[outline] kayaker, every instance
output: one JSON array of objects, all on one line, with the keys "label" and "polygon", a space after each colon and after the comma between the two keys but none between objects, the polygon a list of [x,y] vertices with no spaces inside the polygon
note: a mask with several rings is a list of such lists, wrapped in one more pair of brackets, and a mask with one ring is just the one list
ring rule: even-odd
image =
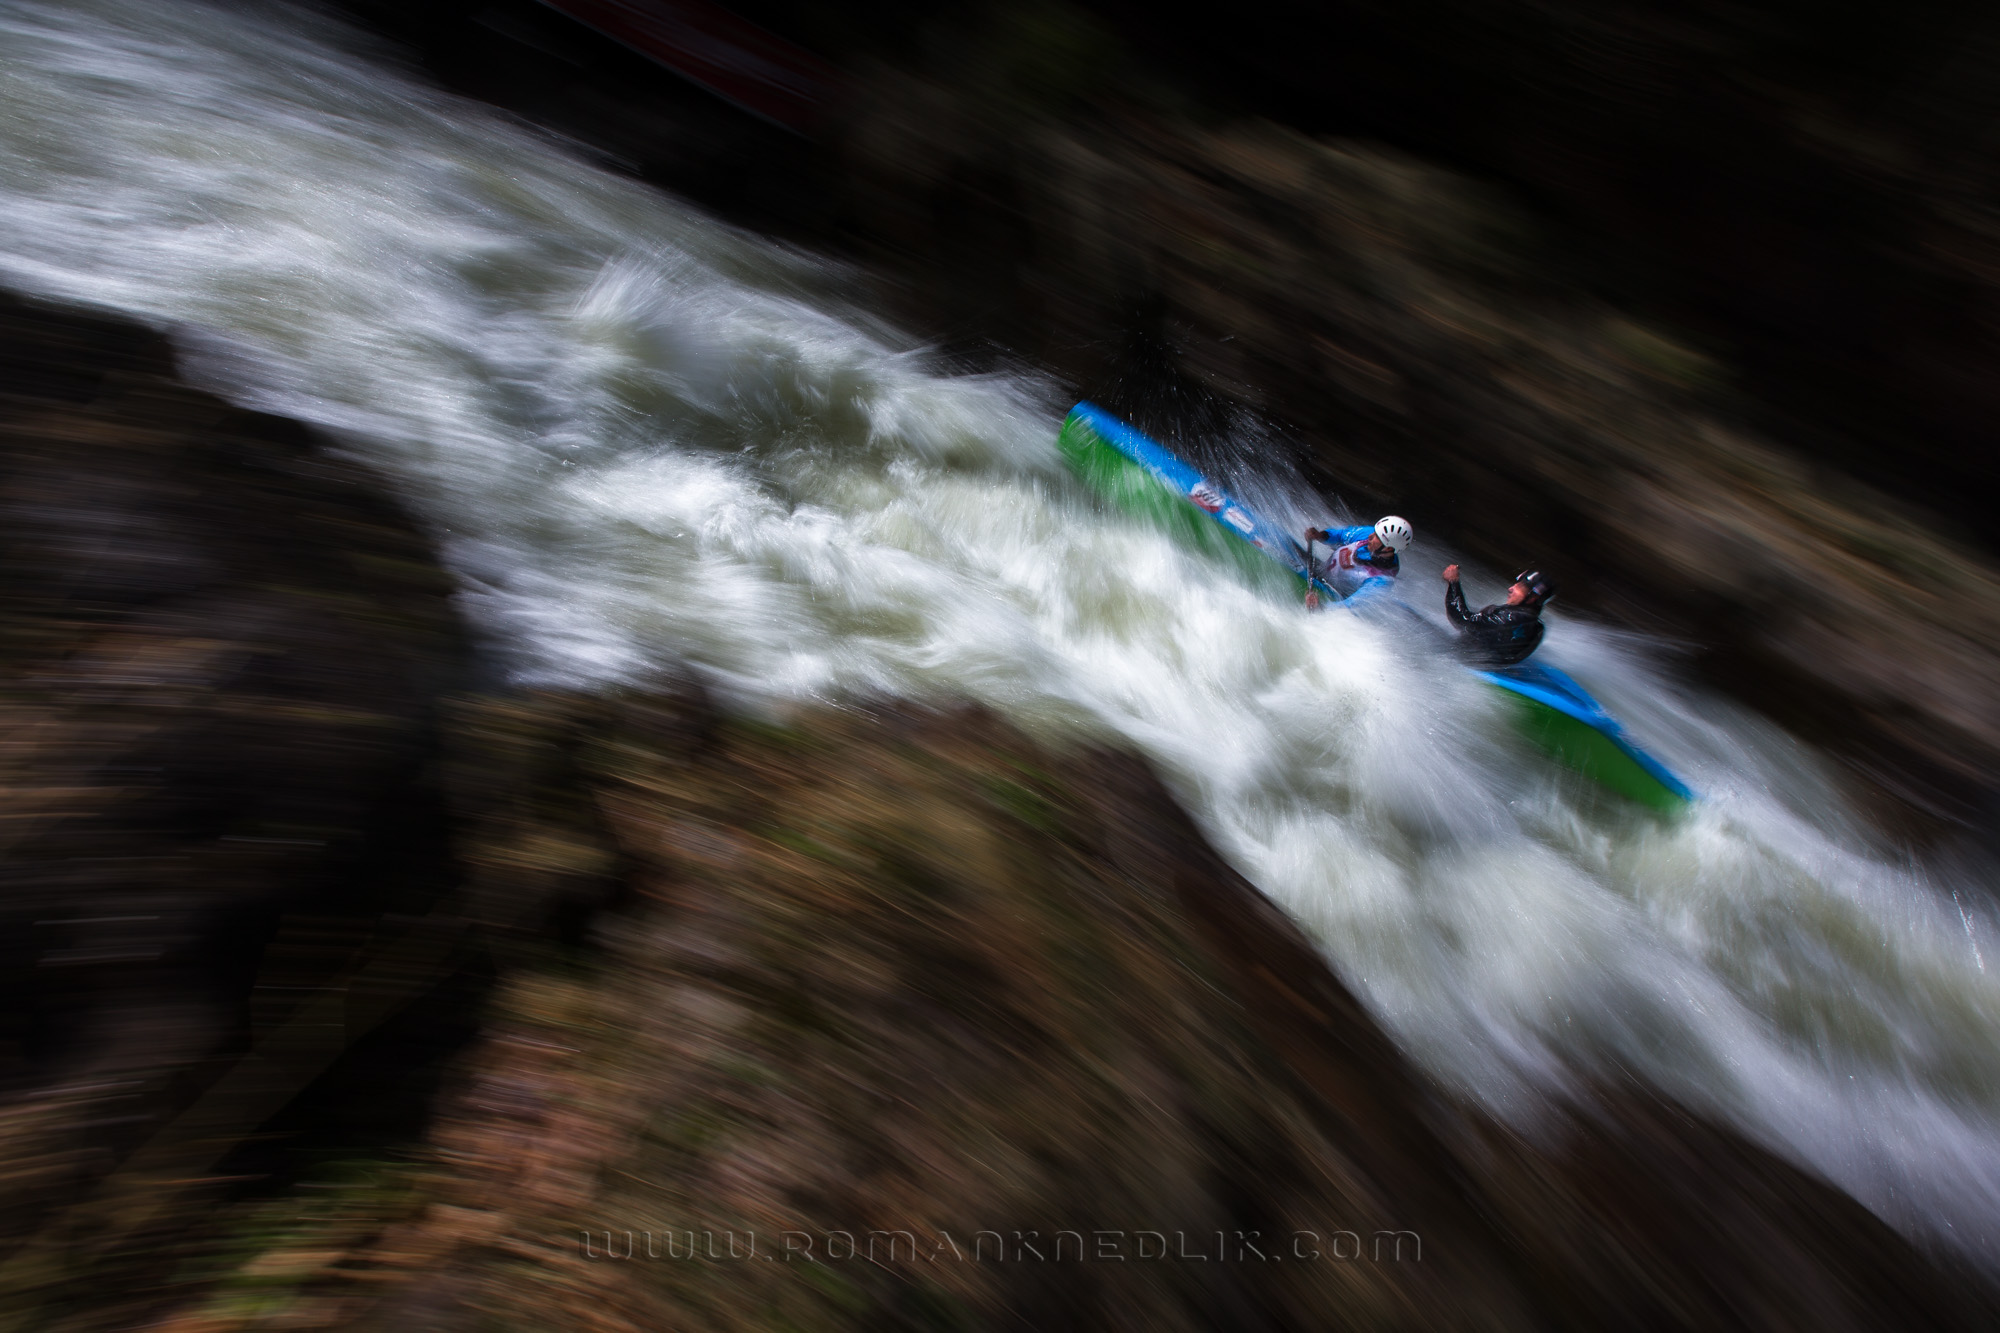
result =
[{"label": "kayaker", "polygon": [[1446,608],[1448,617],[1461,634],[1461,643],[1469,655],[1486,665],[1511,665],[1526,659],[1541,642],[1545,629],[1540,616],[1545,605],[1555,594],[1553,582],[1537,569],[1521,571],[1510,585],[1506,602],[1468,611],[1459,579],[1459,565],[1449,565],[1441,573],[1446,586]]},{"label": "kayaker", "polygon": [[[1304,535],[1309,542],[1325,542],[1334,547],[1325,561],[1324,578],[1346,601],[1386,593],[1400,570],[1399,552],[1414,543],[1414,532],[1407,520],[1391,514],[1373,524],[1334,529],[1307,528]],[[1317,605],[1317,597],[1308,597],[1309,605]]]}]

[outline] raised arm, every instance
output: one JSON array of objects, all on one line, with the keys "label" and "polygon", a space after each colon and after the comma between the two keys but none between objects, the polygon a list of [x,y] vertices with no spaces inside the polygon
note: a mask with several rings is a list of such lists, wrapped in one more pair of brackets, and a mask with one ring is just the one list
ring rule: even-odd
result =
[{"label": "raised arm", "polygon": [[1462,628],[1470,623],[1471,617],[1465,602],[1459,578],[1460,570],[1456,563],[1446,567],[1441,575],[1446,585],[1446,609],[1448,617],[1453,625]]}]

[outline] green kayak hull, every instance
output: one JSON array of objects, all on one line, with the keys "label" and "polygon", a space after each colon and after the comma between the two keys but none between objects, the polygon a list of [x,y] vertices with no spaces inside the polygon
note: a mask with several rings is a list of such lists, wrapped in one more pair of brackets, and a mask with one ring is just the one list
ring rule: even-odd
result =
[{"label": "green kayak hull", "polygon": [[1504,687],[1497,687],[1514,706],[1517,728],[1531,742],[1560,763],[1614,792],[1656,811],[1673,812],[1686,808],[1690,798],[1685,788],[1668,785],[1631,755],[1625,746],[1596,727]]}]

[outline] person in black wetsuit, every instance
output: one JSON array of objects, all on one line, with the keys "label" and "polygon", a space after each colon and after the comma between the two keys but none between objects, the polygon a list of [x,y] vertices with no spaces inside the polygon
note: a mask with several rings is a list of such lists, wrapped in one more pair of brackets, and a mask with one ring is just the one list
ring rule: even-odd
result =
[{"label": "person in black wetsuit", "polygon": [[1444,569],[1447,615],[1461,635],[1461,645],[1468,655],[1486,665],[1511,665],[1526,659],[1540,643],[1545,630],[1540,616],[1544,605],[1554,594],[1553,582],[1537,570],[1525,570],[1512,581],[1505,604],[1489,605],[1475,612],[1468,611],[1459,580],[1459,565],[1453,564]]}]

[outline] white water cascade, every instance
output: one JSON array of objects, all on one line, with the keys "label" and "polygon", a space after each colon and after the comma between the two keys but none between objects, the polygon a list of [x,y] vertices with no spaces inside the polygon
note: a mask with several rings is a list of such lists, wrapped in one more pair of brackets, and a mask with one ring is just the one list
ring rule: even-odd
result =
[{"label": "white water cascade", "polygon": [[[341,26],[311,14],[148,0],[0,1],[0,281],[128,312],[177,329],[193,373],[241,402],[323,424],[390,477],[440,540],[469,617],[520,676],[591,686],[688,666],[740,709],[860,695],[973,697],[1044,735],[1115,737],[1149,755],[1233,864],[1296,915],[1409,1052],[1438,1076],[1524,1123],[1577,1071],[1632,1070],[1833,1179],[1897,1225],[2000,1265],[2000,994],[1990,865],[1957,883],[1886,848],[1839,799],[1819,761],[1766,723],[1681,681],[1662,646],[1556,615],[1545,658],[1583,680],[1706,799],[1671,823],[1600,797],[1526,748],[1491,691],[1380,625],[1264,599],[1141,525],[1107,512],[1066,475],[1053,442],[1064,404],[1031,379],[944,375],[922,348],[858,308],[840,268],[725,227],[489,110],[425,88]],[[1406,596],[1431,601],[1446,542],[1429,533],[1405,575]]]}]

